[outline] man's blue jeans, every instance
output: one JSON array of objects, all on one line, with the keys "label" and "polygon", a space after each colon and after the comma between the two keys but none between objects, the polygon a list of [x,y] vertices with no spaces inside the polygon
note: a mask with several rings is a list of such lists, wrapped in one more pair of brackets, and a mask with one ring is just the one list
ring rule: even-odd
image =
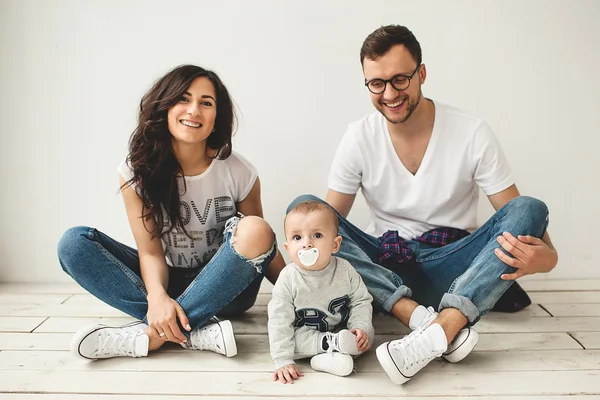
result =
[{"label": "man's blue jeans", "polygon": [[[502,274],[512,273],[516,270],[502,262],[494,253],[494,249],[501,247],[496,239],[504,232],[509,232],[514,235],[529,235],[541,238],[546,230],[548,223],[548,209],[542,201],[529,197],[521,196],[512,200],[499,210],[482,226],[470,235],[453,243],[440,247],[417,242],[413,240],[407,242],[415,254],[415,259],[411,262],[400,264],[391,269],[378,265],[378,242],[376,238],[365,233],[337,213],[340,225],[339,233],[343,238],[338,256],[350,262],[361,276],[373,297],[373,306],[388,313],[399,299],[406,296],[425,306],[432,306],[440,311],[445,308],[456,308],[466,316],[472,325],[490,310],[513,282],[499,279]],[[323,201],[313,195],[304,195],[295,199],[288,207],[288,211],[298,203],[308,200]]]},{"label": "man's blue jeans", "polygon": [[[276,240],[268,252],[252,260],[247,259],[236,252],[231,243],[239,218],[234,217],[226,222],[223,244],[209,262],[201,269],[169,268],[169,281],[168,294],[180,304],[188,317],[191,328],[195,329],[204,325],[215,315],[224,316],[240,314],[253,306],[263,277],[277,250]],[[147,293],[141,277],[139,260],[137,251],[112,239],[96,229],[87,227],[75,227],[66,231],[58,245],[58,257],[64,271],[90,293],[106,303],[140,320],[144,320],[148,310]]]}]

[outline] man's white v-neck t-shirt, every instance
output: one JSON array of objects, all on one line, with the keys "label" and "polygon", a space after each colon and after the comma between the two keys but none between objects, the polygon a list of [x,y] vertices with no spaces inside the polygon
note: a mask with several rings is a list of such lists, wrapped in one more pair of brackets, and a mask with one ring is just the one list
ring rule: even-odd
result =
[{"label": "man's white v-neck t-shirt", "polygon": [[479,193],[479,186],[487,196],[498,193],[514,184],[511,169],[493,132],[483,120],[452,107],[435,102],[435,118],[431,138],[418,171],[414,175],[402,164],[393,146],[385,118],[377,111],[349,125],[336,152],[329,176],[329,189],[346,194],[356,194],[360,188],[371,211],[371,223],[365,232],[377,237],[389,230],[396,230],[403,239],[412,239],[434,228],[447,227],[462,229],[472,232],[478,227],[476,216]]}]

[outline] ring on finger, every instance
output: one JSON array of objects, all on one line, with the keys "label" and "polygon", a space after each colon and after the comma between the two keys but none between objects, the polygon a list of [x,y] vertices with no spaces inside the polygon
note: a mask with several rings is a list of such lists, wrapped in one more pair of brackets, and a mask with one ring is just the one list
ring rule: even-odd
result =
[{"label": "ring on finger", "polygon": [[160,338],[161,337],[164,337],[165,336],[165,332],[163,332],[159,333]]}]

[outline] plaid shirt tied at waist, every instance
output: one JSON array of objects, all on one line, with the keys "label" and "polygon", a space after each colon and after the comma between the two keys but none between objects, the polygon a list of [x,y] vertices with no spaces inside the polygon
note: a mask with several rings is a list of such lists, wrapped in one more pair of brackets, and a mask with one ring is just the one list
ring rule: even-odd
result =
[{"label": "plaid shirt tied at waist", "polygon": [[[400,264],[412,260],[415,255],[404,239],[398,235],[398,231],[388,231],[378,238],[378,247],[379,251],[378,258],[379,263],[383,265],[390,264]],[[420,236],[413,239],[418,242],[443,246],[461,239],[471,234],[464,230],[453,228],[442,227],[433,229],[424,233]]]}]

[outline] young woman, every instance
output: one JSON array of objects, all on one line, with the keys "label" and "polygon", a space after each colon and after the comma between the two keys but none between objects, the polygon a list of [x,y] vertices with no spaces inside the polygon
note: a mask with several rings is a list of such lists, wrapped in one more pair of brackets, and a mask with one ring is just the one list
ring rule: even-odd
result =
[{"label": "young woman", "polygon": [[234,106],[226,88],[214,72],[192,65],[184,65],[174,69],[158,80],[141,100],[138,125],[131,137],[129,155],[119,167],[121,189],[129,221],[137,246],[137,250],[121,244],[94,228],[77,227],[67,230],[58,244],[58,256],[63,270],[90,293],[106,303],[140,320],[122,327],[110,327],[98,324],[81,329],[72,339],[71,350],[87,360],[120,356],[141,357],[171,341],[190,349],[211,350],[230,357],[238,354],[230,321],[218,321],[211,318],[243,313],[254,304],[263,276],[274,282],[284,265],[284,260],[278,252],[274,233],[262,216],[259,180],[255,168],[246,160],[232,151],[231,139],[236,120]]}]

